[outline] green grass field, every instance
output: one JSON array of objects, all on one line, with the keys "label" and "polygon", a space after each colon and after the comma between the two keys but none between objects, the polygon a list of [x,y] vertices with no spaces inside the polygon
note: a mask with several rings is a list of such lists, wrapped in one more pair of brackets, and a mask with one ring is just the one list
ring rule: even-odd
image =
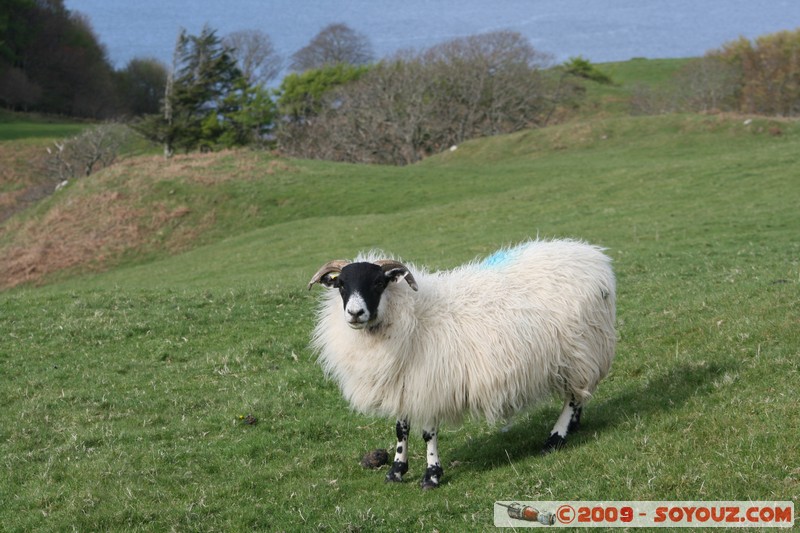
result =
[{"label": "green grass field", "polygon": [[66,119],[7,112],[0,109],[0,142],[36,138],[54,138],[74,135],[86,128],[86,124],[75,123]]},{"label": "green grass field", "polygon": [[[410,167],[396,168],[281,160],[266,154],[243,152],[162,167],[148,159],[113,168],[69,188],[9,222],[10,231],[109,189],[134,202],[131,208],[185,209],[140,246],[120,253],[106,272],[55,274],[41,287],[22,286],[0,293],[0,458],[0,525],[7,531],[55,530],[230,531],[247,530],[454,531],[490,529],[496,500],[790,500],[800,502],[799,400],[800,380],[800,123],[721,116],[674,116],[584,118],[561,126],[471,142]],[[521,414],[508,434],[475,420],[441,431],[440,446],[445,475],[441,489],[422,493],[417,482],[424,469],[424,443],[413,435],[408,483],[385,485],[385,471],[365,471],[358,463],[366,451],[394,446],[394,422],[352,414],[333,383],[326,381],[307,347],[316,295],[304,286],[321,262],[378,247],[415,262],[446,268],[535,236],[581,238],[608,247],[618,276],[618,353],[612,371],[584,412],[584,425],[562,452],[541,458],[537,453],[560,409],[554,401]],[[198,226],[203,233],[180,247],[159,246],[179,241]],[[250,413],[259,420],[252,426],[240,418]]]}]

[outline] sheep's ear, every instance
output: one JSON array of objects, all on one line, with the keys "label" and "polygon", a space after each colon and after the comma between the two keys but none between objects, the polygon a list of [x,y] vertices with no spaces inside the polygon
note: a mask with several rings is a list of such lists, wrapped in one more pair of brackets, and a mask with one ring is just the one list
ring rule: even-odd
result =
[{"label": "sheep's ear", "polygon": [[320,284],[328,288],[333,288],[338,287],[338,280],[340,273],[336,272],[332,272],[322,276],[319,281]]},{"label": "sheep's ear", "polygon": [[323,265],[314,275],[308,284],[309,291],[315,283],[319,283],[324,286],[331,288],[337,286],[337,279],[341,271],[349,262],[345,260],[333,260]]},{"label": "sheep's ear", "polygon": [[379,260],[374,263],[382,268],[387,279],[397,282],[404,278],[409,285],[414,291],[418,291],[418,286],[413,276],[405,265],[397,261],[391,260]]}]

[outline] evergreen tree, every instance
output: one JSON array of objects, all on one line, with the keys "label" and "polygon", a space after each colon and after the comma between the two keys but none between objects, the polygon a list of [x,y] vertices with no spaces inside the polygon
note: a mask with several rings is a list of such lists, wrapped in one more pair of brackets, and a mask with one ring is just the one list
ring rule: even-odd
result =
[{"label": "evergreen tree", "polygon": [[251,142],[263,128],[271,123],[274,114],[268,93],[259,86],[249,86],[237,65],[230,48],[225,46],[214,30],[206,26],[198,36],[188,35],[184,32],[179,35],[175,50],[174,62],[166,90],[163,115],[146,117],[137,127],[146,137],[165,144],[165,154],[168,158],[175,148],[188,151],[199,148],[241,145]]},{"label": "evergreen tree", "polygon": [[204,138],[202,124],[219,112],[223,99],[237,89],[237,83],[242,76],[229,50],[222,45],[221,39],[217,37],[215,31],[205,26],[199,36],[188,36],[182,40],[181,62],[174,81],[172,99],[174,127],[178,127],[175,138],[175,145],[188,151],[195,148],[203,142],[213,143],[215,138]]}]

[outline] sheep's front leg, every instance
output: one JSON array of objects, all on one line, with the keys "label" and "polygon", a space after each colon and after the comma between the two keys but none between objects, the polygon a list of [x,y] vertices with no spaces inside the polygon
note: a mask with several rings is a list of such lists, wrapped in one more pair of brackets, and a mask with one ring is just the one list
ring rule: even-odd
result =
[{"label": "sheep's front leg", "polygon": [[574,397],[565,401],[562,411],[549,437],[543,446],[542,453],[547,454],[562,448],[566,443],[566,438],[568,434],[578,429],[580,422],[580,418],[582,411],[582,406]]},{"label": "sheep's front leg", "polygon": [[438,487],[443,474],[443,470],[440,463],[438,452],[438,439],[437,428],[433,427],[430,431],[424,430],[422,435],[427,447],[426,453],[427,463],[426,471],[421,481],[421,487],[424,489],[430,489]]},{"label": "sheep's front leg", "polygon": [[402,482],[402,477],[408,470],[408,438],[410,427],[408,422],[404,420],[398,420],[396,424],[396,431],[397,441],[395,457],[391,468],[386,477],[386,482]]}]

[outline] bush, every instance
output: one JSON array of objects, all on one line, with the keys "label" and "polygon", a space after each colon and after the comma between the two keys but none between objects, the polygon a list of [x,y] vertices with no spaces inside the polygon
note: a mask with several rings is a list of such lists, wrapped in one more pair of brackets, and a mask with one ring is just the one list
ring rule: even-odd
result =
[{"label": "bush", "polygon": [[720,49],[709,52],[703,57],[689,62],[675,73],[670,84],[662,89],[641,85],[634,88],[630,101],[632,114],[653,114],[684,111],[695,112],[730,111],[752,114],[787,116],[800,116],[800,29],[791,32],[786,31],[759,37],[753,43],[744,37],[726,44]]},{"label": "bush", "polygon": [[741,112],[767,115],[794,116],[800,115],[800,29],[792,31],[785,31],[759,37],[753,42],[743,38],[725,45],[719,50],[711,53],[710,57],[716,58],[728,64],[740,74],[735,92],[736,105]]},{"label": "bush", "polygon": [[62,183],[75,178],[89,176],[94,172],[113,164],[119,154],[120,149],[129,136],[130,130],[125,126],[111,123],[107,123],[90,128],[78,135],[63,141],[57,141],[52,148],[48,148],[47,169],[50,176]]},{"label": "bush", "polygon": [[736,108],[736,96],[741,75],[737,67],[712,55],[689,62],[676,73],[673,80],[673,90],[676,107],[681,111],[705,112],[730,110]]},{"label": "bush", "polygon": [[322,71],[287,78],[279,104],[286,119],[279,127],[278,140],[282,149],[294,156],[370,163],[408,164],[470,138],[506,133],[546,124],[555,109],[570,92],[565,90],[564,75],[553,76],[542,73],[548,57],[534,50],[525,38],[518,33],[503,31],[452,40],[419,53],[406,52],[372,66],[350,81],[334,84],[321,84],[325,90],[314,93]]},{"label": "bush", "polygon": [[357,80],[369,70],[369,66],[356,66],[345,63],[340,63],[334,65],[313,69],[300,73],[292,73],[284,78],[278,92],[277,104],[280,114],[291,121],[303,121],[319,114],[323,109],[323,97],[337,87]]},{"label": "bush", "polygon": [[612,85],[613,81],[610,76],[600,70],[587,59],[580,56],[571,58],[564,65],[567,72],[575,76],[606,85]]}]

